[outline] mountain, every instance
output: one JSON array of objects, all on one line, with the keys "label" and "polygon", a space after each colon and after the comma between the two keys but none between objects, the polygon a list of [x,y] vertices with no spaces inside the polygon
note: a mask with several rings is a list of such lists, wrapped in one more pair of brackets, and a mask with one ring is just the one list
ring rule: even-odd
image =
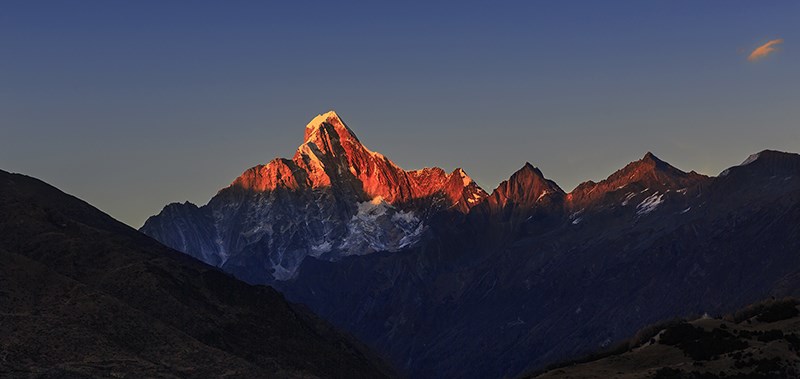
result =
[{"label": "mountain", "polygon": [[[708,177],[648,163],[648,156],[628,167],[644,174],[619,183],[617,173],[595,185],[592,194],[580,198],[578,190],[534,203],[544,190],[515,195],[497,212],[490,209],[489,200],[477,205],[461,223],[437,229],[438,234],[426,243],[398,253],[382,253],[330,262],[311,259],[304,261],[295,278],[275,285],[291,299],[307,304],[319,314],[387,354],[414,377],[513,377],[520,373],[612,345],[650,323],[680,315],[707,312],[717,315],[769,296],[799,295],[800,285],[800,171],[795,166],[800,160],[797,154],[779,153],[780,159],[731,168],[726,176]],[[496,193],[507,193],[503,184]]]},{"label": "mountain", "polygon": [[792,298],[760,302],[723,317],[713,318],[706,316],[691,320],[681,319],[646,327],[611,351],[597,354],[578,361],[562,363],[535,377],[543,379],[548,378],[597,379],[612,377],[670,379],[721,378],[742,378],[759,379],[800,377],[800,312],[797,307],[800,301]]},{"label": "mountain", "polygon": [[797,295],[800,288],[800,155],[766,150],[715,177],[683,171],[649,153],[597,183],[586,182],[567,193],[529,162],[488,195],[460,170],[447,174],[438,168],[406,172],[381,155],[367,150],[337,115],[330,113],[315,118],[306,129],[305,140],[292,160],[280,160],[282,169],[252,169],[201,207],[174,203],[149,220],[141,231],[177,249],[204,259],[249,282],[272,284],[291,300],[308,305],[313,311],[390,357],[402,371],[414,378],[462,377],[466,378],[507,377],[603,348],[655,321],[693,312],[725,312],[769,296]]},{"label": "mountain", "polygon": [[[603,198],[616,193],[625,193],[626,198],[632,190],[639,190],[640,192],[665,194],[674,191],[686,192],[709,178],[693,171],[686,173],[670,165],[649,152],[641,159],[631,163],[611,175],[606,179],[598,183],[590,181],[582,183],[569,194],[568,199],[573,209],[582,209],[588,206],[606,203],[607,199]],[[628,197],[629,201],[634,199]]]},{"label": "mountain", "polygon": [[0,171],[0,336],[0,377],[39,377],[78,378],[101,377],[189,377],[364,378],[389,377],[392,373],[381,360],[352,338],[337,331],[304,308],[290,304],[272,288],[245,284],[218,270],[164,246],[117,221],[86,203],[34,178]]},{"label": "mountain", "polygon": [[233,273],[238,277],[253,283],[268,283],[274,280],[286,280],[295,275],[297,268],[307,256],[333,261],[349,255],[362,255],[377,251],[396,251],[418,244],[427,230],[430,215],[442,210],[465,213],[488,195],[462,170],[458,169],[449,174],[437,167],[407,172],[385,157],[366,148],[334,111],[316,116],[306,127],[303,141],[292,159],[276,158],[267,164],[251,167],[202,207],[188,203],[167,205],[160,214],[147,220],[141,231],[169,246]]}]

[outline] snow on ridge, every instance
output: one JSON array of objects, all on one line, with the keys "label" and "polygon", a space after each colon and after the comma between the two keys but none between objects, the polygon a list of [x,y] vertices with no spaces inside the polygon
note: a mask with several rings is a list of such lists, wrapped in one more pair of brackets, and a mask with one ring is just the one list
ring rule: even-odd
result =
[{"label": "snow on ridge", "polygon": [[306,129],[309,129],[317,127],[321,124],[325,122],[330,118],[339,118],[338,114],[335,111],[331,110],[325,113],[319,114],[316,116],[307,124]]},{"label": "snow on ridge", "polygon": [[754,162],[760,157],[760,153],[756,153],[751,155],[739,166],[744,166]]}]

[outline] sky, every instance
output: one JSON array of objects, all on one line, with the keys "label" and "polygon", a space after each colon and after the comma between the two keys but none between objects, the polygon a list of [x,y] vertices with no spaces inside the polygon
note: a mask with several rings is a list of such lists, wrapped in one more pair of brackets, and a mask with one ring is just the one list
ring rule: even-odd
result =
[{"label": "sky", "polygon": [[766,148],[800,153],[800,1],[634,1],[404,2],[114,1],[4,1],[0,2],[0,169],[35,176],[87,201],[137,229],[167,203],[189,201],[202,205],[246,169],[279,156],[291,157],[302,141],[305,124],[318,114],[334,108],[364,144],[407,169],[435,166],[450,170],[460,166],[489,192],[528,161],[568,191],[584,180],[600,180],[649,151],[681,169],[713,175]]}]

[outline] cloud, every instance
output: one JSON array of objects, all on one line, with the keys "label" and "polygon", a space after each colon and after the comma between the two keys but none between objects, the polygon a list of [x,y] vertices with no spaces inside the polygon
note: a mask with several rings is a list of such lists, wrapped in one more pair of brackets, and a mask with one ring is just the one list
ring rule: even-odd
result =
[{"label": "cloud", "polygon": [[758,47],[749,54],[748,59],[750,61],[756,61],[761,59],[767,56],[778,49],[775,46],[783,43],[785,41],[782,39],[775,39],[768,42]]}]

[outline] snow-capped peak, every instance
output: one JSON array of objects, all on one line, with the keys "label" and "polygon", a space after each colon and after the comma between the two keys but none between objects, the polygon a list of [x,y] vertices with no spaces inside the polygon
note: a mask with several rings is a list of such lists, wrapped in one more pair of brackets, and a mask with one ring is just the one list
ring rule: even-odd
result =
[{"label": "snow-capped peak", "polygon": [[[332,110],[325,113],[320,114],[315,117],[306,125],[304,139],[304,143],[317,142],[323,133],[329,133],[332,131],[336,133],[339,139],[351,139],[358,143],[358,139],[335,111]],[[332,126],[332,130],[329,128]]]},{"label": "snow-capped peak", "polygon": [[311,129],[318,128],[322,124],[329,121],[330,119],[341,120],[338,115],[333,109],[325,113],[319,114],[316,116],[307,124],[306,129]]}]

